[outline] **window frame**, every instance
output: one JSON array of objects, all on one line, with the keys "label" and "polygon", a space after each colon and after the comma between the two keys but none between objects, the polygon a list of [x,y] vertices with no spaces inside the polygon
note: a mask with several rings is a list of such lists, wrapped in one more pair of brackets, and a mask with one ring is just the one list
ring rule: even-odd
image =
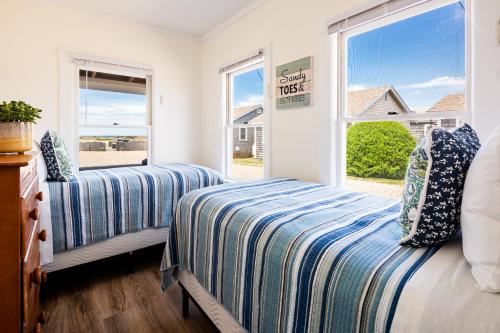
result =
[{"label": "window frame", "polygon": [[[222,79],[222,97],[223,129],[222,172],[224,178],[233,181],[238,181],[238,179],[233,178],[231,174],[232,167],[233,139],[233,132],[235,127],[240,128],[246,128],[246,137],[248,141],[248,128],[256,126],[251,124],[242,124],[234,125],[231,113],[231,107],[233,103],[233,98],[232,94],[233,88],[233,76],[240,75],[256,69],[261,68],[263,72],[263,108],[269,111],[268,95],[266,87],[268,87],[268,73],[266,69],[269,65],[264,55],[256,59],[252,60],[225,72],[221,73]],[[263,151],[263,158],[264,178],[269,176],[269,160],[268,149],[264,143]],[[269,112],[265,112],[264,123],[262,126],[263,132],[263,143],[269,142],[265,139],[269,134]]]},{"label": "window frame", "polygon": [[[76,99],[75,108],[75,121],[74,138],[73,138],[75,150],[73,157],[74,164],[81,170],[86,170],[108,168],[116,167],[113,165],[107,165],[91,167],[80,167],[80,150],[79,148],[80,134],[82,128],[116,128],[125,130],[130,129],[145,129],[148,141],[147,149],[147,165],[151,163],[153,156],[152,148],[153,132],[153,91],[152,89],[154,77],[154,73],[152,69],[144,70],[142,65],[136,65],[128,63],[124,64],[123,62],[116,60],[108,59],[104,62],[94,62],[92,57],[88,57],[88,60],[79,61],[75,61],[75,77],[76,81],[75,92]],[[146,120],[145,125],[136,125],[84,124],[80,124],[80,74],[80,70],[92,71],[111,74],[137,77],[146,79]],[[121,166],[136,166],[141,165],[140,161],[138,164],[119,165]]]},{"label": "window frame", "polygon": [[464,53],[465,61],[465,85],[464,89],[465,99],[464,111],[431,112],[433,114],[422,113],[367,116],[348,116],[346,112],[347,86],[347,51],[346,47],[348,38],[394,23],[458,2],[457,0],[429,0],[424,2],[415,4],[394,13],[375,19],[345,30],[331,34],[331,53],[334,64],[331,71],[332,83],[332,92],[336,98],[331,99],[335,110],[333,113],[335,121],[334,128],[334,136],[333,154],[335,163],[332,167],[332,185],[339,187],[346,187],[346,163],[347,123],[354,122],[393,121],[416,120],[436,120],[450,118],[457,118],[464,122],[472,123],[471,97],[471,75],[470,20],[470,1],[465,1],[465,49]]}]

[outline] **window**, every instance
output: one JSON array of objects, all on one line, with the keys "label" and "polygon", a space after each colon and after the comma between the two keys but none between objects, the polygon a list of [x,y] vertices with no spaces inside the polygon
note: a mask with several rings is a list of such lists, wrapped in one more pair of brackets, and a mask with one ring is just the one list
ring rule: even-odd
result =
[{"label": "window", "polygon": [[118,165],[139,165],[147,163],[150,140],[150,88],[151,76],[129,75],[123,75],[85,68],[80,68],[79,73],[79,165],[82,169]]},{"label": "window", "polygon": [[256,180],[264,177],[264,131],[265,123],[263,71],[262,57],[250,62],[224,74],[226,102],[225,115],[225,149],[224,156],[226,177],[239,180]]},{"label": "window", "polygon": [[[334,35],[339,63],[339,101],[338,158],[341,162],[336,174],[337,182],[350,189],[400,199],[409,155],[417,143],[434,127],[454,128],[469,118],[466,105],[466,86],[465,43],[466,39],[465,18],[465,5],[460,1],[429,0],[376,18],[339,31]],[[358,15],[371,16],[366,12]],[[360,18],[356,17],[351,23]]]},{"label": "window", "polygon": [[248,141],[247,134],[247,128],[245,127],[240,127],[239,130],[239,140],[242,141]]}]

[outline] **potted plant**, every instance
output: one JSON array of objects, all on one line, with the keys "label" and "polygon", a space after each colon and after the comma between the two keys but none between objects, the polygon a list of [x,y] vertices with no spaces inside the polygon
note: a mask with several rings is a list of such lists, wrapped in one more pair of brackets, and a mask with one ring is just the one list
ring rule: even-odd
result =
[{"label": "potted plant", "polygon": [[41,118],[40,115],[42,111],[22,101],[12,101],[0,104],[0,153],[23,153],[32,149],[32,123],[36,123],[36,119]]}]

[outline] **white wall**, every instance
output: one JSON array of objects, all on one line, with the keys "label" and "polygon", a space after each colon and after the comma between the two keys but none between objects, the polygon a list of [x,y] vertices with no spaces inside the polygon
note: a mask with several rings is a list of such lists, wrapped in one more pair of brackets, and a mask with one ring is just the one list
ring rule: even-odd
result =
[{"label": "white wall", "polygon": [[500,18],[500,0],[474,0],[472,4],[473,27],[472,84],[473,125],[479,133],[483,141],[487,136],[500,122],[500,45],[497,39],[497,25]]},{"label": "white wall", "polygon": [[[220,78],[217,71],[220,66],[239,58],[258,48],[271,45],[271,60],[273,69],[280,64],[306,56],[314,56],[313,107],[286,111],[276,111],[273,106],[271,113],[271,176],[288,176],[327,183],[331,182],[331,171],[335,164],[330,149],[332,142],[330,99],[332,95],[329,83],[330,61],[330,46],[326,28],[330,19],[362,4],[364,0],[355,1],[311,0],[306,2],[299,0],[269,0],[224,29],[210,36],[202,42],[202,140],[203,162],[212,167],[220,169],[222,144],[220,143],[221,121],[219,100]],[[473,13],[475,48],[473,52],[473,97],[474,123],[483,139],[500,120],[500,48],[495,43],[496,23],[500,16],[500,0],[475,0]]]},{"label": "white wall", "polygon": [[[89,54],[154,66],[156,86],[152,88],[158,93],[154,101],[154,117],[155,123],[153,148],[155,161],[183,161],[198,162],[200,95],[200,40],[194,37],[68,6],[54,5],[47,1],[19,0],[1,0],[0,7],[0,100],[21,99],[43,110],[43,117],[35,128],[35,137],[39,138],[46,129],[59,130],[59,114],[72,111],[58,109],[59,82],[59,53],[61,49],[76,50]],[[159,105],[159,93],[164,96],[164,106]]]}]

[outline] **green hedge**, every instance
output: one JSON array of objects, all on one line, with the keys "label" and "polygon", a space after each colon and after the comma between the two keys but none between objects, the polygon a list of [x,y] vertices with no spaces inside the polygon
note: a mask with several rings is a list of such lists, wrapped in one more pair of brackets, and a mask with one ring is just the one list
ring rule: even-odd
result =
[{"label": "green hedge", "polygon": [[351,176],[399,179],[403,179],[405,174],[410,154],[415,147],[416,141],[405,126],[397,122],[390,121],[382,122],[366,122],[354,124],[347,129],[347,175]]}]

